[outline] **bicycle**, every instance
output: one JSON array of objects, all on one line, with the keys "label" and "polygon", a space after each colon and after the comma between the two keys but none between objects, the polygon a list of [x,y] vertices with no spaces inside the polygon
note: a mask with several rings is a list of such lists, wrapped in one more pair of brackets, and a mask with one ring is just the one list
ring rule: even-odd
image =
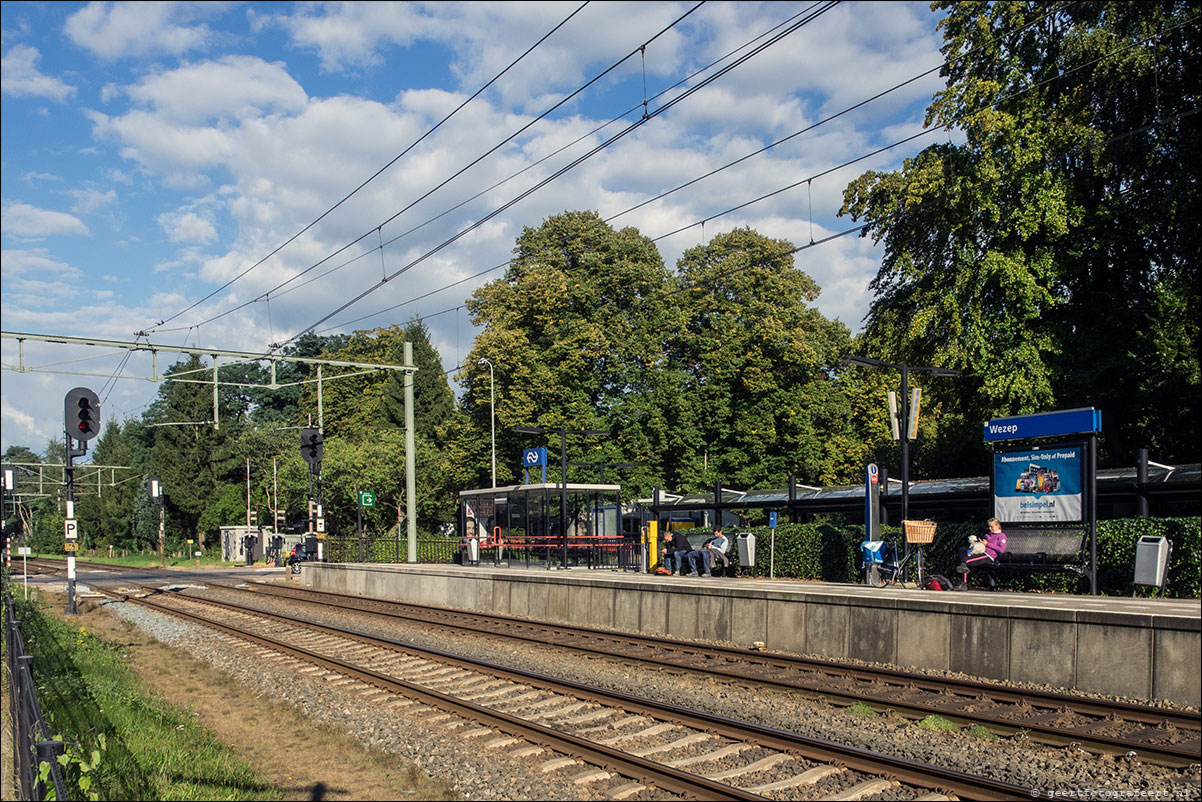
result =
[{"label": "bicycle", "polygon": [[861,543],[862,559],[867,584],[876,588],[883,588],[900,581],[904,583],[908,578],[910,562],[918,554],[918,549],[911,549],[910,544],[906,542],[904,550],[899,557],[897,541],[901,538],[896,537],[877,541],[865,541]]}]

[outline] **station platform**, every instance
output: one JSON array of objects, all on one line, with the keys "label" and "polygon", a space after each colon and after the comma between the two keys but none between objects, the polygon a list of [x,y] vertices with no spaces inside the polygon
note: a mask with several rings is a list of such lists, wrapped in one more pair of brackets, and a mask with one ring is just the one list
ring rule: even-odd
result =
[{"label": "station platform", "polygon": [[1139,599],[1008,592],[937,592],[906,588],[875,589],[864,585],[744,578],[666,576],[604,570],[401,564],[305,563],[300,580],[315,589],[684,639],[730,642],[747,648],[760,641],[769,650],[891,664],[899,667],[953,671],[984,678],[1034,683],[1095,693],[1200,706],[1199,658],[1202,653],[1202,600]]}]

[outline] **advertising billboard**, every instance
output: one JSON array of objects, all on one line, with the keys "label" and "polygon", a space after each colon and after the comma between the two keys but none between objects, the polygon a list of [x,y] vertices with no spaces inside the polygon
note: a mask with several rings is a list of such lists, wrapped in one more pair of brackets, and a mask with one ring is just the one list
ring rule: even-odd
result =
[{"label": "advertising billboard", "polygon": [[1071,444],[1052,448],[998,451],[993,456],[993,475],[994,515],[1004,523],[1032,524],[1062,522],[1079,523],[1085,520],[1084,488],[1085,444]]}]

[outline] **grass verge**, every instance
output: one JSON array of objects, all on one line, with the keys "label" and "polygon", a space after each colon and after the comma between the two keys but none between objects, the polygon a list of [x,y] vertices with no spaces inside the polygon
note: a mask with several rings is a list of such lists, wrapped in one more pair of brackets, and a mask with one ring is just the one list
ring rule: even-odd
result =
[{"label": "grass verge", "polygon": [[[160,566],[160,559],[158,553],[138,552],[110,556],[107,550],[96,549],[77,552],[77,558],[82,561],[134,568],[146,568]],[[200,559],[200,567],[229,567],[242,564],[226,562],[221,559],[222,550],[216,548],[205,550]],[[168,554],[165,561],[166,565],[170,567],[196,568],[198,559],[187,554]],[[65,555],[61,553],[34,554],[32,558],[63,559]],[[257,565],[265,564],[260,560]]]},{"label": "grass verge", "polygon": [[250,765],[193,720],[186,712],[144,692],[141,680],[123,663],[123,657],[82,626],[74,626],[46,613],[45,606],[34,598],[16,602],[28,651],[32,654],[40,705],[54,732],[63,736],[74,758],[67,765],[71,799],[272,800],[283,798],[279,790],[256,776]]}]

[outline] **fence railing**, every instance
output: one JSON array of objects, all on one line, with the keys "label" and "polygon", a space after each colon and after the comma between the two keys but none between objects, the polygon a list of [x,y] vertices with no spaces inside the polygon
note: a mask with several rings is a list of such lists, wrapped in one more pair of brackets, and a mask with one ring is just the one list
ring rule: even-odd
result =
[{"label": "fence railing", "polygon": [[[471,545],[468,538],[425,537],[417,539],[416,562],[425,564],[504,565],[525,565],[529,567],[554,567],[563,565],[598,569],[641,570],[643,557],[641,544],[637,540],[621,537],[573,538],[565,545],[560,538],[529,536],[501,540],[479,539],[476,546]],[[324,557],[327,562],[403,563],[409,561],[406,538],[363,536],[356,536],[327,536]]]},{"label": "fence railing", "polygon": [[[406,538],[397,539],[393,537],[353,536],[326,537],[324,558],[329,562],[399,563],[408,561],[408,546]],[[416,562],[428,564],[446,564],[459,562],[459,539],[440,537],[419,537],[417,541]]]},{"label": "fence railing", "polygon": [[40,765],[45,762],[49,768],[48,776],[56,800],[67,800],[66,788],[60,765],[56,758],[65,751],[63,741],[51,739],[48,726],[41,713],[36,694],[32,667],[33,657],[27,654],[13,600],[6,587],[3,596],[5,615],[5,666],[12,726],[13,764],[14,785],[22,800],[45,800],[49,795],[49,787],[41,776]]},{"label": "fence railing", "polygon": [[505,565],[523,564],[528,567],[544,567],[552,568],[561,566],[621,570],[642,570],[643,562],[642,546],[638,540],[624,537],[569,538],[566,544],[558,537],[525,536],[498,540],[480,539],[475,547],[465,537],[461,559],[464,565],[486,564]]}]

